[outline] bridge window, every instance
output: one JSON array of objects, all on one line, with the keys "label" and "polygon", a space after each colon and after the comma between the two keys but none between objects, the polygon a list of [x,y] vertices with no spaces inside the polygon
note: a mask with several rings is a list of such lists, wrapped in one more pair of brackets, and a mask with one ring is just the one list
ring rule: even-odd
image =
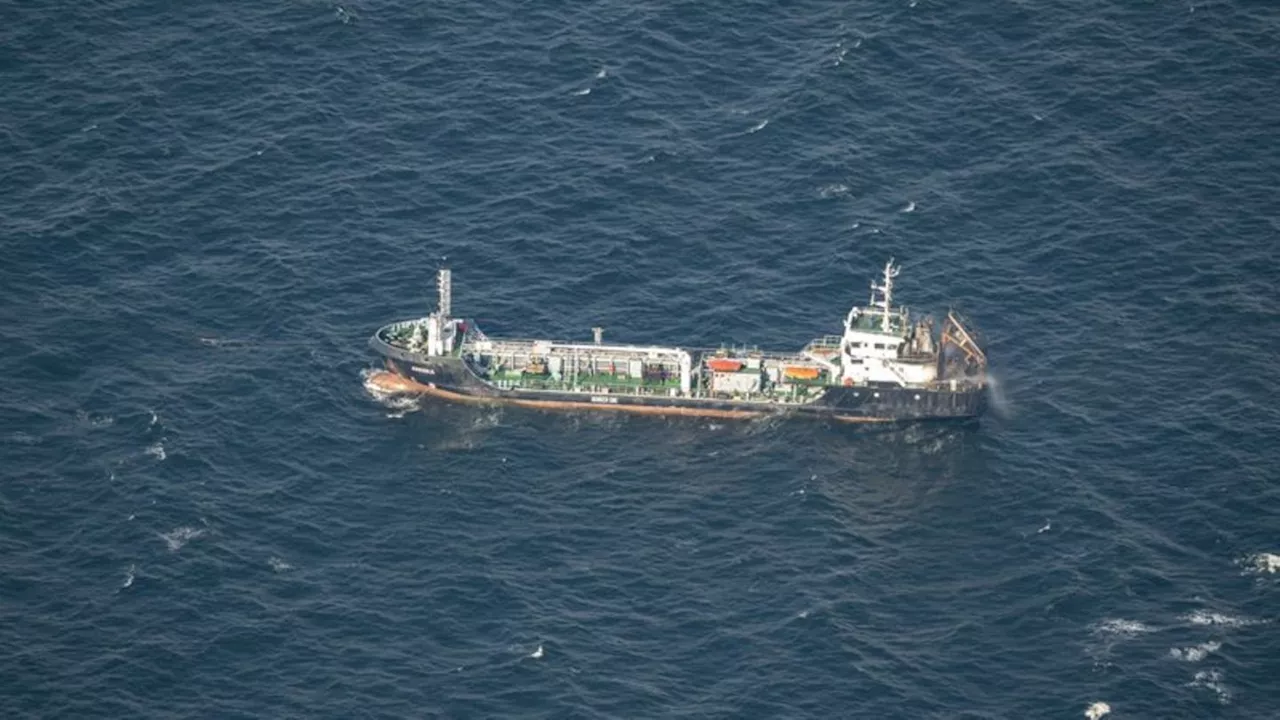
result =
[{"label": "bridge window", "polygon": [[884,345],[883,343],[876,343],[875,345],[874,343],[874,348],[879,350],[883,350],[885,346]]}]

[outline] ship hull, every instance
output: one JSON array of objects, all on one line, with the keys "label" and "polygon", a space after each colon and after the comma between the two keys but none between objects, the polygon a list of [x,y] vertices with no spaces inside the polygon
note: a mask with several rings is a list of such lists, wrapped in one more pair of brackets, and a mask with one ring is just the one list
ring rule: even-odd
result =
[{"label": "ship hull", "polygon": [[890,386],[827,387],[820,396],[806,403],[792,403],[698,397],[664,396],[500,388],[478,377],[460,357],[426,357],[383,346],[378,348],[384,356],[387,369],[373,376],[372,383],[386,393],[428,395],[455,402],[474,404],[503,404],[540,409],[628,412],[638,414],[736,419],[745,419],[773,415],[822,418],[845,422],[878,423],[904,421],[975,419],[986,409],[986,389],[980,386],[929,388]]}]

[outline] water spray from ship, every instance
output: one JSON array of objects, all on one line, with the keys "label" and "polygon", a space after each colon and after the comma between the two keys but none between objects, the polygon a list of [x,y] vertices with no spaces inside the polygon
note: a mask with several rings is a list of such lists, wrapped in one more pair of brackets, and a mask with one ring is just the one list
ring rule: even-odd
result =
[{"label": "water spray from ship", "polygon": [[988,369],[986,375],[988,402],[990,408],[997,417],[1004,420],[1011,419],[1014,415],[1014,408],[1004,389],[1001,377]]}]

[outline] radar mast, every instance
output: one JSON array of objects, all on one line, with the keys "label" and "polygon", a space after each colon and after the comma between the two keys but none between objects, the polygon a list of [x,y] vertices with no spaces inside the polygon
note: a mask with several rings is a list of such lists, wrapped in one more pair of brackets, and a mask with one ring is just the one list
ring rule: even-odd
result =
[{"label": "radar mast", "polygon": [[438,288],[438,313],[443,321],[450,318],[451,314],[451,270],[442,267],[438,272],[437,284]]},{"label": "radar mast", "polygon": [[[882,332],[891,333],[890,319],[891,315],[891,303],[893,280],[900,273],[900,266],[895,266],[892,257],[886,264],[883,275],[883,285],[872,284],[872,305],[880,305],[882,314]],[[875,292],[881,293],[882,298],[879,302],[875,301]]]}]

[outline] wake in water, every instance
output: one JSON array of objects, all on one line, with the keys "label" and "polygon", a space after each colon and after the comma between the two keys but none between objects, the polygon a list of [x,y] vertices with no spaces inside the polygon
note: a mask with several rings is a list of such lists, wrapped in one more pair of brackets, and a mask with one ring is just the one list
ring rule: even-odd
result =
[{"label": "wake in water", "polygon": [[415,397],[402,394],[387,392],[372,381],[373,374],[380,371],[366,368],[360,372],[362,384],[367,394],[373,399],[391,412],[387,413],[386,417],[393,419],[403,418],[406,413],[420,409],[420,399]]}]

